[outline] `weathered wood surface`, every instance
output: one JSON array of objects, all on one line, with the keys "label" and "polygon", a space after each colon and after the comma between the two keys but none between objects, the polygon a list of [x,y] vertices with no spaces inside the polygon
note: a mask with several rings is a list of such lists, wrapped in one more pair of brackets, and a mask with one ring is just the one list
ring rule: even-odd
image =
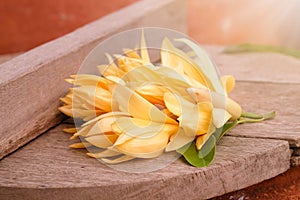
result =
[{"label": "weathered wood surface", "polygon": [[145,26],[159,26],[174,29],[182,32],[186,31],[185,0],[142,0],[127,7],[89,24],[71,33],[36,48],[0,65],[0,119],[1,123],[0,136],[0,159],[4,156],[18,148],[48,129],[61,121],[62,116],[57,109],[60,103],[58,98],[65,94],[69,86],[63,80],[70,75],[76,73],[81,63],[90,50],[101,41],[115,33],[131,28]]},{"label": "weathered wood surface", "polygon": [[275,110],[278,113],[275,119],[267,121],[262,123],[246,124],[239,126],[231,131],[228,135],[237,136],[248,137],[265,138],[280,139],[289,141],[291,147],[300,147],[300,109],[299,105],[300,99],[300,60],[290,57],[273,53],[262,53],[222,54],[221,52],[224,47],[206,46],[207,49],[223,75],[228,74],[233,74],[238,81],[235,89],[230,96],[240,103],[244,111],[261,113]]},{"label": "weathered wood surface", "polygon": [[291,147],[300,147],[300,109],[299,105],[300,99],[300,84],[278,84],[264,83],[242,82],[237,83],[236,91],[233,92],[232,97],[238,101],[246,111],[261,112],[265,112],[275,110],[277,113],[275,119],[269,120],[262,123],[244,124],[231,131],[229,135],[249,137],[280,139],[289,141]]},{"label": "weathered wood surface", "polygon": [[224,47],[220,46],[204,46],[209,53],[211,57],[215,62],[219,69],[221,74],[230,74],[234,76],[237,80],[244,81],[266,82],[283,83],[300,83],[300,60],[292,57],[280,54],[272,53],[246,53],[226,54],[222,53]]},{"label": "weathered wood surface", "polygon": [[63,124],[49,131],[4,159],[0,163],[0,199],[206,199],[249,186],[275,176],[287,170],[290,164],[290,155],[289,146],[286,141],[233,137],[228,136],[223,138],[217,149],[217,155],[212,165],[203,169],[190,166],[181,160],[176,161],[167,167],[157,171],[144,174],[127,173],[114,170],[102,164],[95,159],[89,158],[81,151],[68,148],[70,135],[63,133],[61,129],[67,125]]}]

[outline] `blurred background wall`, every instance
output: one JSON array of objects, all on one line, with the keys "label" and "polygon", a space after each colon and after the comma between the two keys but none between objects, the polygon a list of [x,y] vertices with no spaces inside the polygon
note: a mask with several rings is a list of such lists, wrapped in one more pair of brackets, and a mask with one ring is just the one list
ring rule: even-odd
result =
[{"label": "blurred background wall", "polygon": [[34,47],[70,32],[83,25],[107,14],[119,9],[138,0],[0,0],[0,54],[4,54],[29,50]]},{"label": "blurred background wall", "polygon": [[300,0],[215,0],[187,0],[189,6],[188,19],[189,34],[200,43],[228,45],[229,44],[238,44],[248,42],[253,43],[278,45],[300,49]]},{"label": "blurred background wall", "polygon": [[[249,0],[186,0],[188,5],[188,22],[189,35],[200,43],[225,45],[249,42],[253,43],[278,45],[296,48],[300,49],[300,0],[261,0],[257,1]],[[72,31],[81,26],[96,19],[132,3],[138,0],[29,0],[0,0],[0,54],[5,54],[25,51]]]}]

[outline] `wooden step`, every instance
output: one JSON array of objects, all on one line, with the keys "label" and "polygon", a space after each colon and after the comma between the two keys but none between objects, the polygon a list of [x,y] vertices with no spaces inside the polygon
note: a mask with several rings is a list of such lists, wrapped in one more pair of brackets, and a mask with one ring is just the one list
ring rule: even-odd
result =
[{"label": "wooden step", "polygon": [[79,67],[86,56],[95,46],[108,37],[125,30],[140,27],[163,27],[173,29],[182,32],[186,32],[185,0],[140,0],[120,10],[106,16],[78,29],[71,33],[52,41],[31,50],[11,60],[0,65],[0,92],[1,96],[0,103],[0,119],[1,123],[0,136],[0,159],[4,156],[22,146],[48,129],[57,124],[62,120],[62,115],[57,108],[60,104],[59,98],[67,93],[69,85],[63,80],[71,75],[77,73]]},{"label": "wooden step", "polygon": [[243,188],[273,177],[289,169],[290,155],[288,141],[234,137],[227,136],[223,138],[217,148],[217,155],[212,165],[205,168],[197,168],[190,166],[180,159],[160,170],[147,173],[128,173],[114,170],[106,166],[95,159],[87,157],[84,151],[73,150],[67,146],[71,143],[69,139],[70,135],[62,132],[62,128],[70,125],[62,124],[46,133],[9,156],[4,158],[0,163],[0,199],[124,199],[206,199]]}]

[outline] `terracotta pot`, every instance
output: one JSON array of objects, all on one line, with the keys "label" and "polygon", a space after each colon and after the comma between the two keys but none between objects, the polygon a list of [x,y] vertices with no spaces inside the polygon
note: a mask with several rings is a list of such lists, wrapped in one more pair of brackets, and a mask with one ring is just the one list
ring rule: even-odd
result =
[{"label": "terracotta pot", "polygon": [[59,0],[55,1],[51,0],[41,0],[43,1],[35,0],[0,0],[0,54],[24,51],[28,50],[43,43],[51,40],[67,33],[85,24],[105,15],[121,8],[138,0],[115,0],[111,1],[103,0]]}]

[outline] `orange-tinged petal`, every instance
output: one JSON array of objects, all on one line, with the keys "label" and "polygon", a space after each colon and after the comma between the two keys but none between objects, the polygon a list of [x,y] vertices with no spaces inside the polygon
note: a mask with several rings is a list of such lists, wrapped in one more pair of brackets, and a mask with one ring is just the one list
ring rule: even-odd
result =
[{"label": "orange-tinged petal", "polygon": [[107,87],[108,81],[104,78],[99,76],[87,74],[77,74],[79,75],[74,75],[70,76],[74,79],[73,84],[77,86],[89,86],[100,87],[105,89],[109,88]]},{"label": "orange-tinged petal", "polygon": [[119,117],[121,118],[116,119],[116,121],[112,126],[113,131],[117,133],[117,134],[121,134],[117,140],[114,145],[119,145],[133,138],[137,138],[139,137],[146,138],[150,138],[160,133],[160,132],[164,132],[169,135],[171,136],[172,134],[176,133],[178,129],[178,125],[160,123],[154,122],[148,120],[136,119],[138,118]]},{"label": "orange-tinged petal", "polygon": [[176,68],[181,65],[184,71],[184,74],[193,79],[194,79],[199,82],[203,85],[207,85],[210,81],[206,80],[204,75],[199,68],[184,52],[177,48],[175,48],[168,38],[165,38],[162,45],[161,55],[162,65],[174,68]]},{"label": "orange-tinged petal", "polygon": [[75,128],[65,128],[62,130],[66,133],[76,133],[77,132],[77,128],[73,127]]},{"label": "orange-tinged petal", "polygon": [[123,143],[115,147],[119,150],[119,151],[127,155],[128,155],[141,158],[149,158],[156,157],[162,153],[167,144],[169,140],[169,135],[168,133],[163,131],[150,138],[134,138]]},{"label": "orange-tinged petal", "polygon": [[103,151],[98,153],[87,153],[88,156],[95,158],[101,158],[112,157],[117,156],[123,154],[115,150],[107,149]]},{"label": "orange-tinged petal", "polygon": [[167,108],[171,113],[177,116],[180,116],[182,113],[182,107],[181,103],[175,94],[170,92],[166,92],[164,95],[164,101]]},{"label": "orange-tinged petal", "polygon": [[205,135],[198,136],[196,140],[196,146],[199,151],[208,139],[210,135],[209,134],[205,134]]},{"label": "orange-tinged petal", "polygon": [[133,157],[128,155],[124,155],[117,158],[113,159],[102,158],[101,160],[106,163],[109,164],[116,164],[127,161],[134,159],[136,157]]},{"label": "orange-tinged petal", "polygon": [[181,127],[178,132],[175,134],[171,136],[170,141],[166,147],[166,152],[176,150],[182,147],[195,139],[195,137],[185,133],[183,129]]},{"label": "orange-tinged petal", "polygon": [[130,49],[124,48],[123,51],[126,56],[130,58],[141,59],[141,58],[135,49],[133,50],[134,49]]},{"label": "orange-tinged petal", "polygon": [[72,148],[78,149],[82,148],[86,148],[91,146],[92,145],[88,143],[84,143],[80,142],[81,143],[75,143],[70,145],[69,147]]},{"label": "orange-tinged petal", "polygon": [[64,105],[66,106],[62,106],[58,108],[58,110],[68,116],[73,117],[72,106],[73,105]]},{"label": "orange-tinged petal", "polygon": [[140,95],[126,87],[119,85],[117,85],[114,90],[114,94],[113,98],[118,102],[120,111],[129,113],[129,114],[135,118],[137,118],[151,121],[155,122],[164,123],[177,124],[177,122],[160,111],[157,107],[153,105],[143,98]]},{"label": "orange-tinged petal", "polygon": [[86,141],[90,143],[94,146],[101,148],[106,148],[113,145],[113,143],[117,138],[118,136],[114,134],[99,134],[101,135],[96,135],[88,137],[85,138]]}]

